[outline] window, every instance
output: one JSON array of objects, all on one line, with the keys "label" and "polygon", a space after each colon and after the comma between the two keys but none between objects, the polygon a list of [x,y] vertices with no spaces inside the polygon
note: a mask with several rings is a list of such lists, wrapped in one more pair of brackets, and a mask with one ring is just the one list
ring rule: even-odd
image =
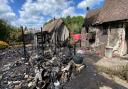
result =
[{"label": "window", "polygon": [[103,26],[102,34],[104,35],[108,35],[108,26]]}]

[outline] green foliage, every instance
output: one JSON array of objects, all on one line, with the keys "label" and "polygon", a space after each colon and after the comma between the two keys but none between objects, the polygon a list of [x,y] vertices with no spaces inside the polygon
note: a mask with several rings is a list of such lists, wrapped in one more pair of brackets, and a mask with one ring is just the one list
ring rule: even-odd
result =
[{"label": "green foliage", "polygon": [[0,19],[0,40],[7,41],[9,40],[7,39],[9,36],[10,29],[10,25],[8,25],[6,21]]},{"label": "green foliage", "polygon": [[10,44],[14,44],[21,43],[21,39],[18,38],[22,35],[22,31],[18,28],[14,27],[13,26],[11,32],[10,30],[9,42]]},{"label": "green foliage", "polygon": [[76,16],[72,17],[68,16],[65,18],[63,18],[63,20],[66,25],[70,31],[71,32],[76,33],[80,33],[81,31],[84,20],[85,19],[81,16]]},{"label": "green foliage", "polygon": [[0,40],[3,41],[8,42],[6,43],[11,43],[15,41],[15,42],[19,41],[18,36],[21,35],[21,30],[18,29],[20,28],[13,27],[13,26],[9,24],[5,21],[1,19],[0,20]]}]

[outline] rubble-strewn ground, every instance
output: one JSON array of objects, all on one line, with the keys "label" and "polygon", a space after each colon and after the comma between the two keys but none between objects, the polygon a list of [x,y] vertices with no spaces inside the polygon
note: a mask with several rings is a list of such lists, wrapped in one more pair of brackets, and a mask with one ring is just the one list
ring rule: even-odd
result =
[{"label": "rubble-strewn ground", "polygon": [[[28,89],[27,85],[28,86],[29,86],[31,82],[34,78],[35,74],[34,75],[34,70],[28,63],[24,63],[24,58],[23,60],[22,55],[23,51],[22,48],[15,48],[17,49],[12,49],[1,51],[0,49],[0,89]],[[127,89],[127,88],[117,83],[112,80],[105,77],[97,73],[97,72],[93,64],[97,62],[100,58],[94,54],[88,53],[86,52],[84,56],[84,63],[86,64],[86,68],[82,70],[83,71],[71,80],[65,84],[64,89]],[[32,50],[33,49],[29,48],[26,50],[31,52]]]},{"label": "rubble-strewn ground", "polygon": [[[17,85],[18,85],[22,86],[22,89],[27,89],[28,84],[34,77],[34,72],[32,68],[28,63],[24,63],[24,58],[22,57],[23,53],[23,48],[10,48],[12,49],[7,49],[2,51],[1,49],[0,52],[1,50],[0,55],[0,89],[12,89],[17,87]],[[33,50],[31,48],[27,48],[27,51]]]}]

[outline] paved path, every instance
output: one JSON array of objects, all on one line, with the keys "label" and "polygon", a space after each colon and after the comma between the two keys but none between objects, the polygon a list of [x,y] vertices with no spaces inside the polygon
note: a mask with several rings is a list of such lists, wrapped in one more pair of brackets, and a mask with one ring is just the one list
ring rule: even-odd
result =
[{"label": "paved path", "polygon": [[87,67],[74,79],[72,80],[68,83],[67,83],[65,88],[63,89],[127,89],[127,88],[120,85],[109,79],[104,77],[105,76],[100,75],[97,73],[93,64],[97,62],[100,58],[97,58],[99,57],[93,54],[86,53],[85,56],[84,63],[86,63]]}]

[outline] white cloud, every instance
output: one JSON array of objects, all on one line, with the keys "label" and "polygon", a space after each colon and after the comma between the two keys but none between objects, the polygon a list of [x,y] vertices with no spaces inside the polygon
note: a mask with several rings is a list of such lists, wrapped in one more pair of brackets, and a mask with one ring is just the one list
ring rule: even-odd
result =
[{"label": "white cloud", "polygon": [[36,16],[32,16],[29,18],[19,18],[17,22],[17,24],[30,27],[42,26],[44,22],[44,17]]},{"label": "white cloud", "polygon": [[10,21],[8,22],[12,22],[16,19],[16,15],[15,14],[9,5],[9,4],[8,0],[0,0],[1,5],[0,6],[0,18],[3,19]]},{"label": "white cloud", "polygon": [[42,26],[45,22],[52,18],[57,18],[70,15],[71,16],[83,15],[78,13],[75,12],[76,8],[75,6],[71,6],[72,3],[73,5],[73,0],[35,0],[37,1],[30,0],[26,0],[25,3],[24,3],[19,11],[19,19],[17,16],[13,11],[11,7],[12,6],[9,6],[10,3],[14,3],[14,0],[0,0],[0,3],[2,3],[0,6],[0,18],[1,18],[11,21],[12,24],[16,26],[18,25],[19,26],[24,25],[22,26],[35,27]]},{"label": "white cloud", "polygon": [[44,22],[48,20],[44,18],[47,16],[52,18],[56,17],[60,17],[68,15],[76,15],[75,12],[75,8],[70,6],[70,5],[72,2],[73,1],[59,0],[38,0],[34,2],[31,0],[27,0],[19,12],[20,13],[19,24],[28,25],[28,24],[32,24],[36,26],[38,24],[43,25]]},{"label": "white cloud", "polygon": [[34,8],[29,8],[29,10],[28,11],[32,13],[33,11],[33,13],[38,12],[39,12],[44,15],[48,15],[52,17],[53,17],[57,16],[61,14],[63,10],[67,9],[70,5],[71,2],[65,2],[65,0],[37,0],[37,2],[33,3],[29,3],[24,6],[24,8],[26,8],[31,6]]},{"label": "white cloud", "polygon": [[104,1],[105,0],[84,0],[80,2],[77,7],[80,8],[84,9],[88,7],[92,7],[91,8],[95,6],[95,5],[99,5],[100,3]]},{"label": "white cloud", "polygon": [[75,8],[74,7],[70,7],[66,9],[62,12],[63,16],[70,16],[68,15],[74,16],[75,14]]}]

